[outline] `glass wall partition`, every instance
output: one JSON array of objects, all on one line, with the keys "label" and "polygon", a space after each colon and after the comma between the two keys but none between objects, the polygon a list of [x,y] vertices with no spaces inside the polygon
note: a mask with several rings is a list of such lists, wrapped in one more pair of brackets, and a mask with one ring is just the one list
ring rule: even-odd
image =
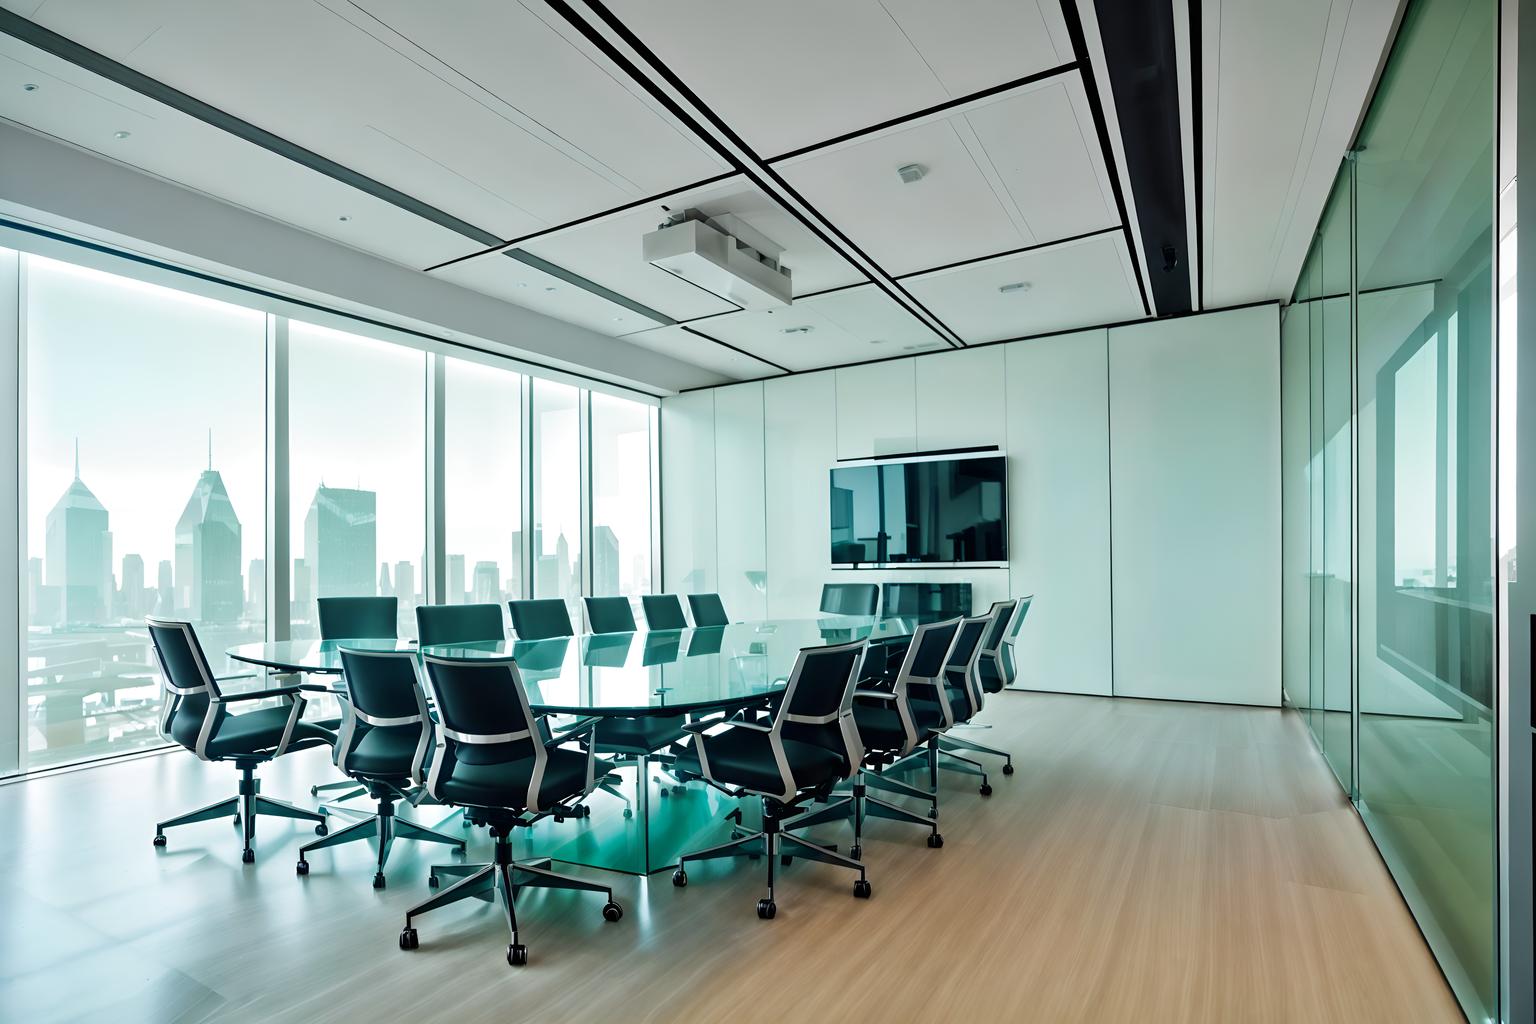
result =
[{"label": "glass wall partition", "polygon": [[22,770],[27,770],[158,746],[159,681],[143,620],[151,614],[192,620],[219,668],[226,646],[264,638],[265,453],[264,418],[265,316],[252,310],[49,259],[25,257],[22,341],[25,357],[25,534]]},{"label": "glass wall partition", "polygon": [[537,379],[532,386],[532,519],[533,596],[537,598],[562,598],[567,602],[573,623],[581,622],[583,585],[581,504],[582,494],[580,391],[573,386]]},{"label": "glass wall partition", "polygon": [[603,394],[591,395],[591,443],[592,545],[590,554],[592,570],[591,593],[602,596],[619,595],[633,597],[651,592],[652,521],[650,503],[651,454],[654,408]]},{"label": "glass wall partition", "polygon": [[491,602],[500,603],[523,597],[523,376],[516,372],[453,358],[445,360],[444,477],[445,592],[441,603]]},{"label": "glass wall partition", "polygon": [[[1496,4],[1491,0],[1413,0],[1313,247],[1286,322],[1306,317],[1309,400],[1285,402],[1288,436],[1305,408],[1310,438],[1306,502],[1287,501],[1288,537],[1307,537],[1311,577],[1308,613],[1309,684],[1305,712],[1327,760],[1345,784],[1471,1020],[1497,1015],[1496,908],[1494,491],[1494,185]],[[1298,360],[1299,327],[1290,328],[1282,359]]]}]

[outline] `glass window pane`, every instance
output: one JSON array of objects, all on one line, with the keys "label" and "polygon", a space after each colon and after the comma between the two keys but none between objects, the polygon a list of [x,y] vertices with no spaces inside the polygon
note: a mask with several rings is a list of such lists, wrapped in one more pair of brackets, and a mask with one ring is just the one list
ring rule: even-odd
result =
[{"label": "glass window pane", "polygon": [[581,518],[579,394],[578,388],[542,380],[532,381],[533,596],[539,598],[562,597],[568,602],[573,622],[581,622]]},{"label": "glass window pane", "polygon": [[162,744],[157,728],[160,685],[143,620],[150,613],[192,620],[216,671],[225,669],[224,649],[264,637],[265,443],[264,418],[265,316],[258,312],[89,269],[28,255],[25,276],[27,588],[26,770]]},{"label": "glass window pane", "polygon": [[297,321],[290,325],[290,534],[293,553],[292,634],[295,638],[317,636],[315,597],[393,595],[399,599],[399,632],[403,637],[415,635],[414,608],[422,599],[425,540],[425,353]]},{"label": "glass window pane", "polygon": [[595,393],[591,395],[592,593],[599,596],[634,596],[651,592],[651,507],[650,462],[652,406]]},{"label": "glass window pane", "polygon": [[444,461],[444,529],[446,557],[444,603],[502,602],[522,597],[522,379],[520,374],[463,360],[445,360]]}]

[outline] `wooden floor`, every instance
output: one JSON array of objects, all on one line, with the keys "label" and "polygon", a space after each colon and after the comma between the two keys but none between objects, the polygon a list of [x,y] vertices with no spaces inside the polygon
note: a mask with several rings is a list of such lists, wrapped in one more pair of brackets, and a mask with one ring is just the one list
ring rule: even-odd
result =
[{"label": "wooden floor", "polygon": [[[798,861],[781,880],[776,921],[756,919],[761,864],[731,860],[698,865],[681,891],[662,873],[647,880],[611,875],[627,915],[616,925],[600,920],[600,897],[539,891],[518,902],[531,965],[508,967],[502,922],[485,904],[460,905],[420,919],[421,949],[407,954],[395,948],[403,910],[425,894],[425,867],[442,854],[397,842],[387,891],[369,888],[371,852],[360,845],[314,855],[312,875],[295,878],[294,855],[310,829],[262,818],[257,865],[241,865],[235,832],[226,821],[175,829],[164,852],[150,846],[154,820],[234,793],[235,772],[177,753],[0,788],[0,1020],[178,1024],[205,1021],[694,1021],[949,1020],[1020,1021],[1461,1021],[1459,1010],[1369,840],[1292,713],[1251,709],[1009,692],[988,704],[992,729],[967,735],[1014,750],[1019,769],[984,800],[963,776],[945,775],[942,850],[926,849],[920,829],[875,821],[866,848],[874,899],[853,900],[848,873]],[[268,767],[264,792],[306,803],[309,782],[329,777],[323,757],[312,751]]]}]

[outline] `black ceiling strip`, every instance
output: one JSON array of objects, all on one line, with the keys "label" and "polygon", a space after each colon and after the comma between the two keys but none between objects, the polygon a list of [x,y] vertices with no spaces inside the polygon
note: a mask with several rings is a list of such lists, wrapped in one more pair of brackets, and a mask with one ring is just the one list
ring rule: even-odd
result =
[{"label": "black ceiling strip", "polygon": [[1203,114],[1203,33],[1201,0],[1188,0],[1189,47],[1190,51],[1191,128],[1194,192],[1195,252],[1191,254],[1193,278],[1198,295],[1192,296],[1197,307],[1203,307],[1206,293],[1204,247]]},{"label": "black ceiling strip", "polygon": [[233,135],[440,226],[487,246],[501,246],[500,237],[354,170],[289,141],[163,83],[5,9],[0,9],[0,31],[28,44]]},{"label": "black ceiling strip", "polygon": [[1074,53],[1108,175],[1114,200],[1146,316],[1153,315],[1137,254],[1138,248],[1131,232],[1129,216],[1119,177],[1114,153],[1096,81],[1088,55],[1086,41],[1076,0],[1061,0],[1062,13]]},{"label": "black ceiling strip", "polygon": [[497,352],[463,342],[313,302],[144,256],[133,252],[78,238],[0,216],[1,226],[180,275],[303,308],[341,317],[361,323],[455,348],[486,355],[496,356],[555,373],[655,398],[667,397],[666,389],[647,390],[563,367],[550,366],[524,355]]},{"label": "black ceiling strip", "polygon": [[[712,123],[715,129],[754,162],[743,162],[651,79],[597,29],[574,11],[565,0],[544,1],[606,56],[628,72],[653,97],[770,196],[789,196],[813,213],[815,209],[756,154],[746,143],[622,22],[598,0],[584,0],[585,5],[620,38],[647,61],[662,79]],[[782,203],[783,208],[842,256],[851,251],[879,273],[870,276],[874,284],[909,311],[920,310],[927,319],[924,324],[952,347],[965,347],[957,334],[890,278],[869,256],[861,251],[843,232],[818,212],[817,217],[826,225],[825,229],[790,203]],[[834,240],[827,232],[835,234],[842,244]]]},{"label": "black ceiling strip", "polygon": [[[1049,331],[1023,336],[969,344],[966,351],[1101,330],[1110,330],[1150,323],[1148,316],[1131,319]],[[931,350],[924,352],[905,352],[877,358],[817,367],[810,369],[789,371],[786,376],[798,376],[901,360],[921,358],[945,350]],[[1265,299],[1214,309],[1184,312],[1160,318],[1172,320],[1209,313],[1216,314],[1270,305],[1283,306],[1278,300]],[[681,393],[708,390],[729,385],[713,384],[682,389]],[[750,383],[756,381],[776,379],[776,377],[765,377],[731,383]]]},{"label": "black ceiling strip", "polygon": [[758,362],[775,368],[787,374],[793,372],[788,368],[719,339],[687,326],[681,328],[688,333],[721,346],[733,352]]},{"label": "black ceiling strip", "polygon": [[593,281],[521,249],[505,249],[502,254],[524,264],[655,321],[664,327],[677,324],[675,319]]},{"label": "black ceiling strip", "polygon": [[1127,173],[1134,200],[1152,295],[1159,314],[1187,312],[1193,308],[1189,267],[1189,238],[1178,81],[1178,62],[1172,0],[1095,0],[1107,74],[1114,99]]},{"label": "black ceiling strip", "polygon": [[967,266],[1006,258],[1070,243],[1106,234],[1113,234],[1121,232],[1121,227],[1117,225],[1112,227],[1098,229],[1059,239],[1029,245],[988,255],[974,257],[947,264],[899,275],[896,280],[901,281]]},{"label": "black ceiling strip", "polygon": [[766,160],[769,164],[787,160],[907,123],[963,106],[1076,70],[1078,65],[1075,60],[1030,75],[949,100],[863,128],[844,133],[823,141],[803,146]]}]

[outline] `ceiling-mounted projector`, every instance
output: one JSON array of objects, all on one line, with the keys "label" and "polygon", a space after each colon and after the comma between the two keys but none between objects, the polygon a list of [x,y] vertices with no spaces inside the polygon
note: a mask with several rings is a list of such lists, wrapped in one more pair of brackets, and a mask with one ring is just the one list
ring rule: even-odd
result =
[{"label": "ceiling-mounted projector", "polygon": [[678,213],[643,238],[644,260],[701,288],[746,309],[759,310],[789,306],[792,296],[791,271],[778,263],[782,249],[734,215],[707,216],[694,209]]}]

